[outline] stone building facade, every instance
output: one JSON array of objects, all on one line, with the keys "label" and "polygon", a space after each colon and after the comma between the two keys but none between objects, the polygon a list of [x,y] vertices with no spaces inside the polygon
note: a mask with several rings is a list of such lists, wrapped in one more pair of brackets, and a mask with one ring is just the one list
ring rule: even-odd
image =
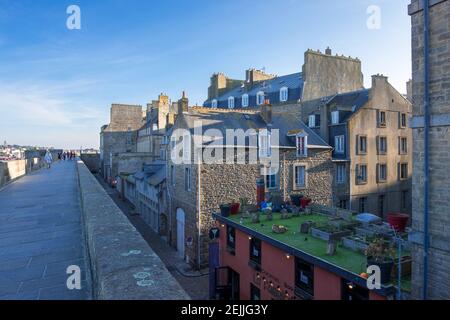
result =
[{"label": "stone building facade", "polygon": [[[301,194],[312,199],[316,203],[331,205],[332,199],[332,174],[331,148],[322,139],[299,120],[287,114],[272,112],[271,106],[266,106],[261,110],[256,111],[242,110],[212,110],[208,108],[194,108],[179,114],[172,134],[169,152],[172,156],[177,145],[184,143],[184,137],[180,138],[178,129],[185,129],[191,132],[194,145],[190,150],[191,160],[200,153],[211,152],[207,143],[198,143],[200,137],[195,130],[200,120],[204,129],[202,137],[211,135],[207,130],[214,129],[225,137],[227,129],[247,131],[254,128],[258,135],[269,127],[272,133],[279,129],[279,143],[270,145],[279,152],[279,170],[269,175],[263,175],[261,169],[268,164],[260,155],[260,145],[258,142],[257,150],[259,162],[249,162],[251,148],[238,144],[234,147],[245,151],[245,163],[240,163],[235,159],[230,163],[215,162],[177,163],[170,156],[167,162],[168,173],[167,177],[169,212],[169,238],[171,243],[187,261],[196,267],[202,267],[208,264],[208,230],[215,225],[211,214],[218,211],[221,204],[235,202],[245,197],[250,203],[256,204],[256,180],[261,177],[265,177],[266,189],[269,195],[280,195],[287,201],[292,194]],[[299,157],[296,146],[297,136],[307,137],[307,153]],[[223,148],[223,157],[230,146],[227,141],[222,140],[219,148]]]},{"label": "stone building facade", "polygon": [[411,116],[411,103],[388,82],[388,78],[382,75],[373,75],[371,88],[354,91],[319,99],[312,100],[302,105],[302,118],[313,129],[329,144],[333,147],[334,176],[333,201],[335,206],[360,212],[370,212],[386,218],[387,214],[401,212],[411,214],[412,144],[412,131],[409,127],[409,120]]},{"label": "stone building facade", "polygon": [[[428,45],[429,63],[428,75],[429,83],[425,84],[424,43],[424,1],[412,0],[409,9],[412,22],[413,110],[413,119],[412,123],[413,131],[414,172],[413,181],[413,228],[414,234],[411,238],[415,244],[413,250],[413,266],[412,283],[413,297],[419,299],[450,299],[450,182],[450,84],[450,0],[429,0],[429,41]],[[429,153],[428,178],[429,184],[428,229],[429,246],[426,254],[425,247],[425,215],[424,188],[425,176],[424,169],[425,153]],[[425,85],[429,87],[429,106],[430,116],[429,145],[427,150],[424,143],[425,131],[425,105],[424,101]],[[425,255],[428,259],[428,272],[424,271]]]},{"label": "stone building facade", "polygon": [[111,108],[110,117],[110,123],[101,128],[100,137],[100,157],[101,173],[105,180],[110,181],[115,178],[118,174],[117,168],[113,168],[113,160],[115,154],[137,152],[137,131],[143,126],[143,115],[142,106],[136,105],[113,104]]},{"label": "stone building facade", "polygon": [[176,105],[172,104],[168,96],[160,94],[157,99],[147,105],[145,123],[142,128],[138,131],[137,146],[137,152],[151,153],[155,159],[160,159],[164,156],[161,155],[161,146],[167,129],[173,125],[176,117],[177,109]]},{"label": "stone building facade", "polygon": [[222,73],[214,74],[211,78],[211,83],[208,89],[208,98],[204,103],[204,107],[233,109],[246,108],[259,108],[267,98],[275,106],[282,106],[294,104],[299,107],[298,103],[312,100],[336,94],[358,90],[363,88],[363,75],[361,71],[361,63],[360,59],[339,55],[333,55],[331,49],[327,48],[325,52],[308,50],[304,53],[304,63],[302,69],[297,73],[280,76],[273,75],[260,70],[251,69],[247,70],[245,80],[230,79]]}]

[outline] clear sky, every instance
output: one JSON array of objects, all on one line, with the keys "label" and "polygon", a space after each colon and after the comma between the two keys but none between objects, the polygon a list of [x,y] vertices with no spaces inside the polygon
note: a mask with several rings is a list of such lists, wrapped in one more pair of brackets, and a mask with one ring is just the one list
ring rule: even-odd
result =
[{"label": "clear sky", "polygon": [[[65,147],[98,147],[100,127],[109,122],[110,103],[146,104],[162,92],[169,94],[172,100],[177,100],[185,89],[192,104],[205,101],[211,73],[221,71],[233,78],[245,78],[244,70],[250,67],[263,68],[268,72],[280,75],[299,72],[303,63],[303,54],[308,48],[324,50],[329,45],[334,52],[362,59],[366,87],[370,87],[370,75],[378,73],[388,75],[391,83],[402,93],[406,92],[406,82],[411,76],[410,18],[407,14],[407,0],[165,0],[0,0],[0,140],[13,144]],[[66,27],[67,7],[73,4],[81,8],[81,30],[70,30]],[[376,4],[381,10],[380,29],[367,28],[367,8]]]}]

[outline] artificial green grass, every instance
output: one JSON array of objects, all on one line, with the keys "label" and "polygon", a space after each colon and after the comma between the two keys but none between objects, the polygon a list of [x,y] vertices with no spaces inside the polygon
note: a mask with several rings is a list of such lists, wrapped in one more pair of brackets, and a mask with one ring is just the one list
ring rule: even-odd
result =
[{"label": "artificial green grass", "polygon": [[[291,219],[282,220],[279,213],[273,213],[273,221],[267,221],[264,214],[259,215],[261,222],[257,224],[252,223],[251,218],[245,218],[241,224],[239,215],[230,217],[229,219],[248,228],[258,232],[266,236],[300,250],[306,253],[326,261],[358,275],[367,270],[366,258],[363,254],[338,246],[335,256],[330,256],[326,254],[327,246],[327,242],[305,234],[300,234],[300,225],[304,222],[310,221],[319,223],[328,221],[328,217],[320,215],[311,215],[289,218]],[[272,225],[283,225],[288,228],[288,232],[284,234],[276,234],[272,232]]]},{"label": "artificial green grass", "polygon": [[[329,216],[315,214],[313,215],[303,215],[299,217],[293,217],[282,221],[280,213],[273,213],[273,221],[267,221],[265,214],[260,214],[260,223],[252,223],[251,218],[243,218],[241,224],[241,215],[228,217],[229,220],[260,233],[275,240],[290,246],[355,274],[358,275],[367,271],[367,261],[365,255],[343,247],[339,245],[334,256],[330,256],[326,254],[327,246],[327,242],[309,235],[301,234],[300,229],[301,224],[308,221],[312,221],[319,225],[325,223],[329,220]],[[284,234],[277,234],[272,232],[272,225],[278,225],[288,227],[288,232]],[[402,278],[402,289],[406,291],[411,291],[411,276]],[[391,283],[397,287],[397,279],[393,277]],[[403,256],[407,256],[411,254],[403,250]]]}]

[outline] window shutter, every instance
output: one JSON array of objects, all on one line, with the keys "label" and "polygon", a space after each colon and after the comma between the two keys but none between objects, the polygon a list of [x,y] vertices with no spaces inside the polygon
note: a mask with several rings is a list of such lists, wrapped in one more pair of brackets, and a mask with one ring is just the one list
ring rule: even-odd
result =
[{"label": "window shutter", "polygon": [[378,135],[376,139],[377,154],[380,155],[381,153],[381,147],[380,149],[381,144],[380,141],[381,139]]},{"label": "window shutter", "polygon": [[358,165],[356,165],[355,172],[356,183],[360,182],[359,181],[359,179],[360,171],[359,173],[360,169],[360,166]]},{"label": "window shutter", "polygon": [[356,137],[356,144],[355,142],[356,150],[356,154],[359,154],[360,146],[359,147],[360,143],[360,137],[358,134]]}]

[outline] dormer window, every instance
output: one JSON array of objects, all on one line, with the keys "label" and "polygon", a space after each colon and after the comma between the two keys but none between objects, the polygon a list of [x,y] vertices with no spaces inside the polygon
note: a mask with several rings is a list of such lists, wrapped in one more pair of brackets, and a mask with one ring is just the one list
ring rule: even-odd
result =
[{"label": "dormer window", "polygon": [[271,156],[271,135],[269,131],[267,130],[261,130],[259,134],[259,156],[262,158],[266,158]]},{"label": "dormer window", "polygon": [[296,139],[297,157],[307,157],[307,135],[302,134],[297,136]]},{"label": "dormer window", "polygon": [[315,128],[316,126],[316,115],[310,115],[309,117],[309,121],[308,126],[311,128]]},{"label": "dormer window", "polygon": [[288,88],[286,87],[284,87],[280,89],[280,102],[284,102],[288,101]]},{"label": "dormer window", "polygon": [[228,100],[228,107],[229,109],[233,109],[235,106],[235,98],[233,97],[229,97]]},{"label": "dormer window", "polygon": [[249,96],[248,94],[244,94],[242,97],[242,107],[248,107],[249,105]]},{"label": "dormer window", "polygon": [[331,113],[331,117],[332,123],[333,125],[338,124],[339,124],[340,121],[339,116],[339,111],[334,111]]},{"label": "dormer window", "polygon": [[212,99],[211,106],[213,108],[217,108],[218,106],[218,102],[215,98],[213,101]]},{"label": "dormer window", "polygon": [[261,92],[258,92],[256,96],[257,104],[259,106],[263,104],[265,99],[265,95],[264,92],[260,91]]}]

